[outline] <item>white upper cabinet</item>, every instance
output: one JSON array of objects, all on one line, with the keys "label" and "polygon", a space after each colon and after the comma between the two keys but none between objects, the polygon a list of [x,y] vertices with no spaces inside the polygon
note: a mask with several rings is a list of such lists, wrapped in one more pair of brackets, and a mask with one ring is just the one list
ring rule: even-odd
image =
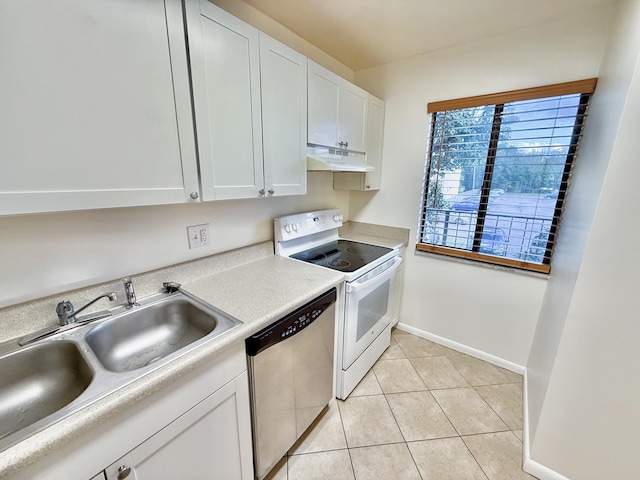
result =
[{"label": "white upper cabinet", "polygon": [[346,172],[338,172],[334,173],[334,189],[339,190],[359,190],[364,191],[379,190],[381,181],[382,156],[384,124],[385,102],[369,94],[366,128],[366,164],[375,168],[373,172],[362,173]]},{"label": "white upper cabinet", "polygon": [[181,4],[179,0],[149,1],[111,0],[67,0],[55,2],[0,2],[0,63],[2,67],[0,78],[0,215],[198,201],[198,183]]},{"label": "white upper cabinet", "polygon": [[361,152],[366,152],[366,123],[368,103],[368,93],[323,67],[309,60],[308,89],[308,142],[312,144]]},{"label": "white upper cabinet", "polygon": [[265,188],[268,195],[289,195],[306,193],[307,95],[307,58],[260,31],[260,51],[263,146]]},{"label": "white upper cabinet", "polygon": [[343,141],[340,139],[339,120],[340,88],[344,79],[310,60],[308,60],[308,143],[332,147],[339,147],[338,143]]},{"label": "white upper cabinet", "polygon": [[341,91],[340,114],[340,134],[345,144],[346,149],[355,151],[366,152],[366,128],[369,93],[362,89],[344,80]]},{"label": "white upper cabinet", "polygon": [[364,190],[380,190],[382,163],[383,135],[384,129],[385,102],[370,94],[369,101],[367,119],[367,149],[366,160],[367,164],[375,167],[375,171],[370,173],[365,174]]},{"label": "white upper cabinet", "polygon": [[202,191],[204,200],[216,200],[306,193],[305,145],[306,141],[306,58],[267,36],[206,0],[187,0],[187,23]]},{"label": "white upper cabinet", "polygon": [[263,171],[258,30],[250,26],[205,0],[187,2],[188,31],[197,137],[203,200],[213,200],[259,196],[259,190],[264,188]]}]

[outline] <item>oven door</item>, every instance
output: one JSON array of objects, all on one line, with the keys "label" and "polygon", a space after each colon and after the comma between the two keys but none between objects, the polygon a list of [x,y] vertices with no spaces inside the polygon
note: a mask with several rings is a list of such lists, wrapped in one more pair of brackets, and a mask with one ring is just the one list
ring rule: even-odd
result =
[{"label": "oven door", "polygon": [[346,284],[345,288],[346,294],[344,328],[343,363],[342,368],[347,369],[392,321],[393,312],[391,308],[390,296],[395,292],[396,272],[402,262],[402,258],[395,257],[355,280]]}]

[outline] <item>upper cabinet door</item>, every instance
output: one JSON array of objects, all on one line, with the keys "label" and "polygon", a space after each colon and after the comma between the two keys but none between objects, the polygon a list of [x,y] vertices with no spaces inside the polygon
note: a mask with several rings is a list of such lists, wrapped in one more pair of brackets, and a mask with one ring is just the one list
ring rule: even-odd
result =
[{"label": "upper cabinet door", "polygon": [[306,193],[307,96],[307,58],[260,31],[260,55],[264,166],[265,188],[268,195],[289,195]]},{"label": "upper cabinet door", "polygon": [[339,125],[340,91],[343,79],[332,72],[309,60],[308,85],[308,143],[312,144],[340,148]]},{"label": "upper cabinet door", "polygon": [[367,174],[366,172],[364,190],[376,190],[380,189],[381,180],[382,160],[383,139],[384,125],[385,102],[369,94],[367,118],[367,133],[366,138],[367,142],[366,151],[366,158],[367,164],[375,167],[375,171]]},{"label": "upper cabinet door", "polygon": [[0,2],[0,65],[0,154],[2,169],[0,176],[0,215],[182,202],[191,201],[191,192],[197,198],[198,184],[184,37],[182,30],[181,1],[67,0],[58,2]]},{"label": "upper cabinet door", "polygon": [[366,124],[369,93],[330,71],[309,60],[308,91],[308,143],[323,146],[361,152],[366,152]]},{"label": "upper cabinet door", "polygon": [[257,197],[264,191],[260,81],[258,30],[224,11],[206,0],[186,1],[193,92],[203,200]]},{"label": "upper cabinet door", "polygon": [[345,148],[353,151],[366,152],[367,112],[369,93],[362,89],[346,81],[345,80],[341,91],[340,114],[340,136],[345,144]]}]

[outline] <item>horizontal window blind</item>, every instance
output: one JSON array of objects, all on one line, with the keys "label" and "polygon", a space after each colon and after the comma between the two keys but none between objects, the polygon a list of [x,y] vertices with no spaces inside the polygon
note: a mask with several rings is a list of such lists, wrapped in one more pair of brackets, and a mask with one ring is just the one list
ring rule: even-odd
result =
[{"label": "horizontal window blind", "polygon": [[[521,91],[524,98],[519,99],[517,91],[430,104],[431,116],[431,131],[424,179],[420,231],[416,249],[548,273],[562,214],[562,209],[588,109],[588,102],[595,86],[594,79]],[[504,103],[482,104],[482,101],[497,100]],[[431,110],[448,106],[457,108]]]}]

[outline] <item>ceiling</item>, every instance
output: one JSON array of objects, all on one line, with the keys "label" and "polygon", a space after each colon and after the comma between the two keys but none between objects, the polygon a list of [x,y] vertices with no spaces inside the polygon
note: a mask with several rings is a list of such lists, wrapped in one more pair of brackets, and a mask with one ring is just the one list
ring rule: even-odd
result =
[{"label": "ceiling", "polygon": [[272,18],[352,69],[359,70],[446,47],[553,20],[565,15],[596,8],[614,3],[618,0],[243,0],[248,4]]}]

